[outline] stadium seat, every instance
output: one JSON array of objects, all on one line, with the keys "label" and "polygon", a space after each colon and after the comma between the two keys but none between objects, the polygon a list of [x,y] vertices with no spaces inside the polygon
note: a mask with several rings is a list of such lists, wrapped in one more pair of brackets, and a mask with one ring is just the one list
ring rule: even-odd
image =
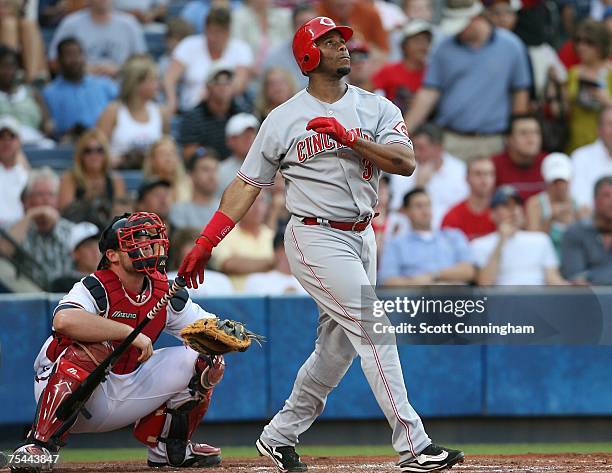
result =
[{"label": "stadium seat", "polygon": [[158,32],[145,32],[145,38],[149,54],[156,60],[157,60],[162,56],[165,51],[165,34]]},{"label": "stadium seat", "polygon": [[55,148],[49,149],[32,148],[24,146],[23,150],[28,160],[33,168],[48,166],[56,171],[60,172],[72,166],[73,160],[74,147],[71,145],[60,145]]},{"label": "stadium seat", "polygon": [[143,179],[143,174],[141,170],[120,170],[119,173],[125,182],[128,193],[135,193],[140,185]]}]

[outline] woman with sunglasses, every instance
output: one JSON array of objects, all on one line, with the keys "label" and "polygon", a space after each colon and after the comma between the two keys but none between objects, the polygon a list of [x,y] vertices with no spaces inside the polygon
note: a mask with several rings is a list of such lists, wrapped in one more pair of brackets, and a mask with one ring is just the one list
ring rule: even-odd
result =
[{"label": "woman with sunglasses", "polygon": [[101,220],[105,214],[110,212],[114,200],[126,196],[125,182],[121,176],[112,172],[109,148],[105,135],[99,129],[91,129],[82,134],[75,146],[74,162],[73,167],[65,172],[61,179],[59,198],[59,207],[65,217],[75,221],[88,220]]},{"label": "woman with sunglasses", "polygon": [[593,20],[587,19],[578,26],[574,41],[577,54],[581,63],[570,68],[566,85],[566,92],[570,114],[569,124],[570,134],[567,150],[569,154],[579,147],[589,144],[597,139],[597,132],[599,115],[602,109],[612,104],[612,73],[611,64],[608,58],[610,51],[610,38],[609,33],[604,23]]}]

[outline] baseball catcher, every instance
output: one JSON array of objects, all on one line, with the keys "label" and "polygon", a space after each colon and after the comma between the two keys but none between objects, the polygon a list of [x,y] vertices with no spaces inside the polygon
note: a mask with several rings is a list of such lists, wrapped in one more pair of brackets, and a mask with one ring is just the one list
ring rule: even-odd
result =
[{"label": "baseball catcher", "polygon": [[[208,409],[214,388],[222,379],[225,367],[223,353],[247,350],[252,339],[261,340],[238,322],[219,319],[191,301],[186,290],[176,282],[171,287],[164,271],[169,244],[165,226],[156,214],[140,212],[114,218],[102,233],[99,243],[102,257],[97,271],[79,281],[59,303],[53,314],[53,331],[42,347],[35,361],[35,391],[37,402],[36,414],[30,431],[24,443],[15,450],[13,457],[49,458],[64,445],[70,433],[113,431],[134,423],[134,436],[148,447],[148,466],[153,467],[209,467],[221,463],[220,448],[192,441],[192,436]],[[153,350],[153,344],[163,331],[178,337],[184,336],[185,346]],[[13,470],[31,472],[49,469],[52,463],[44,461],[35,463],[21,462],[10,465]],[[90,387],[87,396],[77,399],[85,391]],[[102,367],[107,369],[99,376]]]}]

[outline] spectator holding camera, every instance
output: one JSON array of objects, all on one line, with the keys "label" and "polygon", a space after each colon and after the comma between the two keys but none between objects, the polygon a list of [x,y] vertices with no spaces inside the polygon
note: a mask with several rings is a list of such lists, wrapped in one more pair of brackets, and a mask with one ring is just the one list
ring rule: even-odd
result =
[{"label": "spectator holding camera", "polygon": [[608,61],[610,50],[610,34],[604,23],[588,19],[578,25],[575,37],[575,48],[581,63],[570,68],[566,85],[566,94],[569,101],[570,118],[569,123],[569,142],[567,148],[569,153],[594,141],[597,137],[597,124],[600,113],[605,108],[612,105],[612,70]]},{"label": "spectator holding camera", "polygon": [[608,175],[599,179],[594,186],[594,212],[593,217],[575,223],[569,227],[563,236],[561,247],[562,274],[570,281],[579,284],[608,285],[612,284],[612,176]]},{"label": "spectator holding camera", "polygon": [[559,273],[559,263],[550,237],[546,233],[522,230],[524,223],[523,201],[518,191],[510,185],[503,185],[496,190],[491,201],[491,214],[498,231],[471,241],[471,246],[477,271],[476,281],[480,286],[503,285],[560,285],[566,283]]}]

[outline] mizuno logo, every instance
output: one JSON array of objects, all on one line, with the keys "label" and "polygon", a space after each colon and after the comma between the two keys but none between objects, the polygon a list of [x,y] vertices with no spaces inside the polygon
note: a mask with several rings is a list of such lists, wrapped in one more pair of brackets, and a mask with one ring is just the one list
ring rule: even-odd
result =
[{"label": "mizuno logo", "polygon": [[135,319],[137,318],[137,314],[133,313],[129,313],[125,312],[116,311],[110,316],[113,318],[131,319]]}]

